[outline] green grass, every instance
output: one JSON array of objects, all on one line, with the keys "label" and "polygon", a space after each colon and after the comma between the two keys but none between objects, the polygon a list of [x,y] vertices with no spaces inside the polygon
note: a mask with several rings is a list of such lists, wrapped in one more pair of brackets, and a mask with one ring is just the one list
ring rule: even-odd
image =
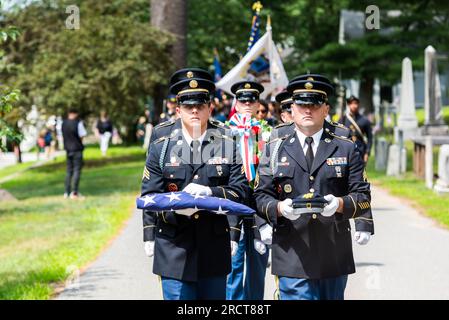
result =
[{"label": "green grass", "polygon": [[[416,110],[416,114],[418,121],[418,125],[420,126],[424,125],[425,117],[425,113],[424,108],[421,108]],[[448,124],[449,124],[449,106],[445,106],[442,111],[443,113],[443,118],[445,123]]]},{"label": "green grass", "polygon": [[12,175],[25,170],[32,166],[36,162],[25,162],[27,163],[22,163],[6,167],[6,168],[0,170],[0,180],[4,178]]},{"label": "green grass", "polygon": [[81,177],[80,192],[86,196],[85,200],[76,201],[63,199],[65,170],[65,163],[63,158],[37,168],[27,170],[13,180],[3,183],[0,187],[6,189],[16,197],[19,201],[5,201],[1,203],[0,212],[0,299],[50,299],[57,284],[66,280],[74,270],[81,268],[96,257],[105,245],[120,229],[133,210],[135,197],[139,191],[141,173],[145,159],[143,149],[136,147],[118,147],[110,149],[110,158],[102,159],[98,148],[87,148],[84,154],[85,162]]},{"label": "green grass", "polygon": [[[374,166],[374,157],[371,157],[367,167],[368,178],[370,182],[383,188],[389,191],[392,195],[400,197],[407,200],[407,202],[424,214],[432,218],[445,227],[449,227],[449,195],[440,195],[431,190],[426,188],[425,181],[417,178],[413,173],[413,165],[412,161],[413,151],[413,143],[410,142],[406,144],[407,152],[407,173],[400,177],[394,177],[388,176],[384,173],[375,171]],[[434,148],[434,172],[437,172],[438,148]]]}]

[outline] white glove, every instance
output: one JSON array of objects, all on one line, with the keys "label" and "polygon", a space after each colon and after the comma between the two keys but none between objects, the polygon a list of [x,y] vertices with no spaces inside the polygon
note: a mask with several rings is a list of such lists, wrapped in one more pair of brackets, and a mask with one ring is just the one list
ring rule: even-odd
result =
[{"label": "white glove", "polygon": [[266,245],[261,241],[257,239],[254,239],[254,247],[257,252],[261,255],[265,254],[266,252]]},{"label": "white glove", "polygon": [[182,190],[192,195],[202,195],[211,196],[212,194],[210,187],[209,187],[194,183],[191,183],[189,184]]},{"label": "white glove", "polygon": [[336,210],[337,210],[339,205],[339,201],[338,198],[331,194],[327,194],[329,195],[324,196],[324,199],[329,202],[328,203],[324,208],[323,213],[322,211],[321,215],[326,217],[330,217],[335,214]]},{"label": "white glove", "polygon": [[153,241],[148,241],[144,242],[144,248],[145,252],[148,257],[152,257],[154,254],[154,248],[155,242]]},{"label": "white glove", "polygon": [[232,257],[236,255],[238,247],[238,242],[235,241],[231,241],[231,255]]},{"label": "white glove", "polygon": [[295,220],[299,218],[300,216],[299,212],[298,214],[296,209],[295,211],[292,206],[292,199],[288,198],[280,202],[279,203],[279,210],[282,215],[283,216],[288,219],[291,220]]},{"label": "white glove", "polygon": [[261,237],[262,242],[267,245],[271,245],[272,243],[272,228],[270,225],[266,224],[261,227],[260,228],[259,230]]},{"label": "white glove", "polygon": [[178,214],[188,216],[190,216],[197,212],[198,211],[200,210],[192,208],[186,208],[188,209],[184,209],[176,210],[175,213]]},{"label": "white glove", "polygon": [[371,235],[371,233],[370,232],[362,231],[356,231],[354,235],[354,240],[357,244],[361,245],[365,245],[369,242]]}]

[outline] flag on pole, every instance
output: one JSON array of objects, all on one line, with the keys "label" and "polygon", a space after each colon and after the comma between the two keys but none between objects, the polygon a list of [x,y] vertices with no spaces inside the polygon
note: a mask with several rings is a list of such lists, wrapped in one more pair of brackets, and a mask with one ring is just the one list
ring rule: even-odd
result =
[{"label": "flag on pole", "polygon": [[255,214],[255,210],[245,205],[226,199],[210,196],[192,195],[186,192],[172,192],[168,193],[160,193],[150,194],[136,199],[136,204],[138,209],[143,209],[151,211],[173,211],[185,209],[190,209],[205,210],[213,214],[234,215],[251,215]]},{"label": "flag on pole", "polygon": [[[222,76],[222,72],[221,65],[219,60],[218,51],[215,47],[214,50],[214,58],[213,62],[214,70],[214,82],[217,82],[221,80]],[[216,90],[215,92],[215,96],[219,98],[220,102],[221,100],[221,90]]]},{"label": "flag on pole", "polygon": [[251,81],[256,81],[264,86],[264,92],[260,94],[263,100],[270,94],[275,94],[283,90],[288,84],[288,79],[279,54],[275,44],[272,39],[272,30],[270,20],[268,18],[267,29],[266,33],[251,46],[251,48],[235,67],[230,70],[216,85],[217,88],[230,93],[230,89],[233,84],[237,82],[246,80]]}]

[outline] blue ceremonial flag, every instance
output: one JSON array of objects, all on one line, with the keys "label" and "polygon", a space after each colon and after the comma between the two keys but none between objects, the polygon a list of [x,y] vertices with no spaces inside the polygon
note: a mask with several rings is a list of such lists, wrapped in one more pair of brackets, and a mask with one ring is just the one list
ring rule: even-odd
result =
[{"label": "blue ceremonial flag", "polygon": [[193,208],[200,210],[206,210],[214,214],[235,215],[251,215],[255,214],[255,210],[245,205],[226,199],[216,197],[197,195],[192,195],[186,192],[170,192],[168,193],[160,193],[150,194],[136,199],[136,204],[138,209],[145,209],[151,211],[172,211]]}]

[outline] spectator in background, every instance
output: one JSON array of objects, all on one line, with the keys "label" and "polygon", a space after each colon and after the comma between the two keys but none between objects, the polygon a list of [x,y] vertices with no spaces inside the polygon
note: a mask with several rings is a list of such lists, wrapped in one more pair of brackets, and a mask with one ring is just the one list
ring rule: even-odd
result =
[{"label": "spectator in background", "polygon": [[[257,114],[256,116],[257,120],[266,120],[268,115],[268,105],[266,101],[261,99],[259,105],[258,109],[257,110]],[[270,122],[269,124],[271,125]]]},{"label": "spectator in background", "polygon": [[143,146],[145,141],[146,123],[146,119],[144,116],[140,116],[142,117],[139,117],[138,123],[136,127],[136,136],[139,143]]},{"label": "spectator in background", "polygon": [[39,161],[40,154],[45,152],[45,141],[46,129],[42,129],[39,133],[39,135],[37,141],[37,158]]},{"label": "spectator in background", "polygon": [[96,125],[95,132],[96,136],[100,139],[100,149],[102,153],[103,156],[106,156],[109,145],[109,142],[112,136],[113,130],[113,126],[112,122],[105,111],[101,111],[100,116],[100,120],[99,118]]},{"label": "spectator in background", "polygon": [[64,143],[64,149],[66,150],[67,158],[67,166],[65,184],[65,189],[64,198],[79,199],[83,197],[79,193],[79,184],[83,162],[83,154],[84,146],[82,140],[87,134],[87,133],[82,121],[78,119],[78,111],[72,108],[68,113],[68,117],[62,122],[62,131]]}]

